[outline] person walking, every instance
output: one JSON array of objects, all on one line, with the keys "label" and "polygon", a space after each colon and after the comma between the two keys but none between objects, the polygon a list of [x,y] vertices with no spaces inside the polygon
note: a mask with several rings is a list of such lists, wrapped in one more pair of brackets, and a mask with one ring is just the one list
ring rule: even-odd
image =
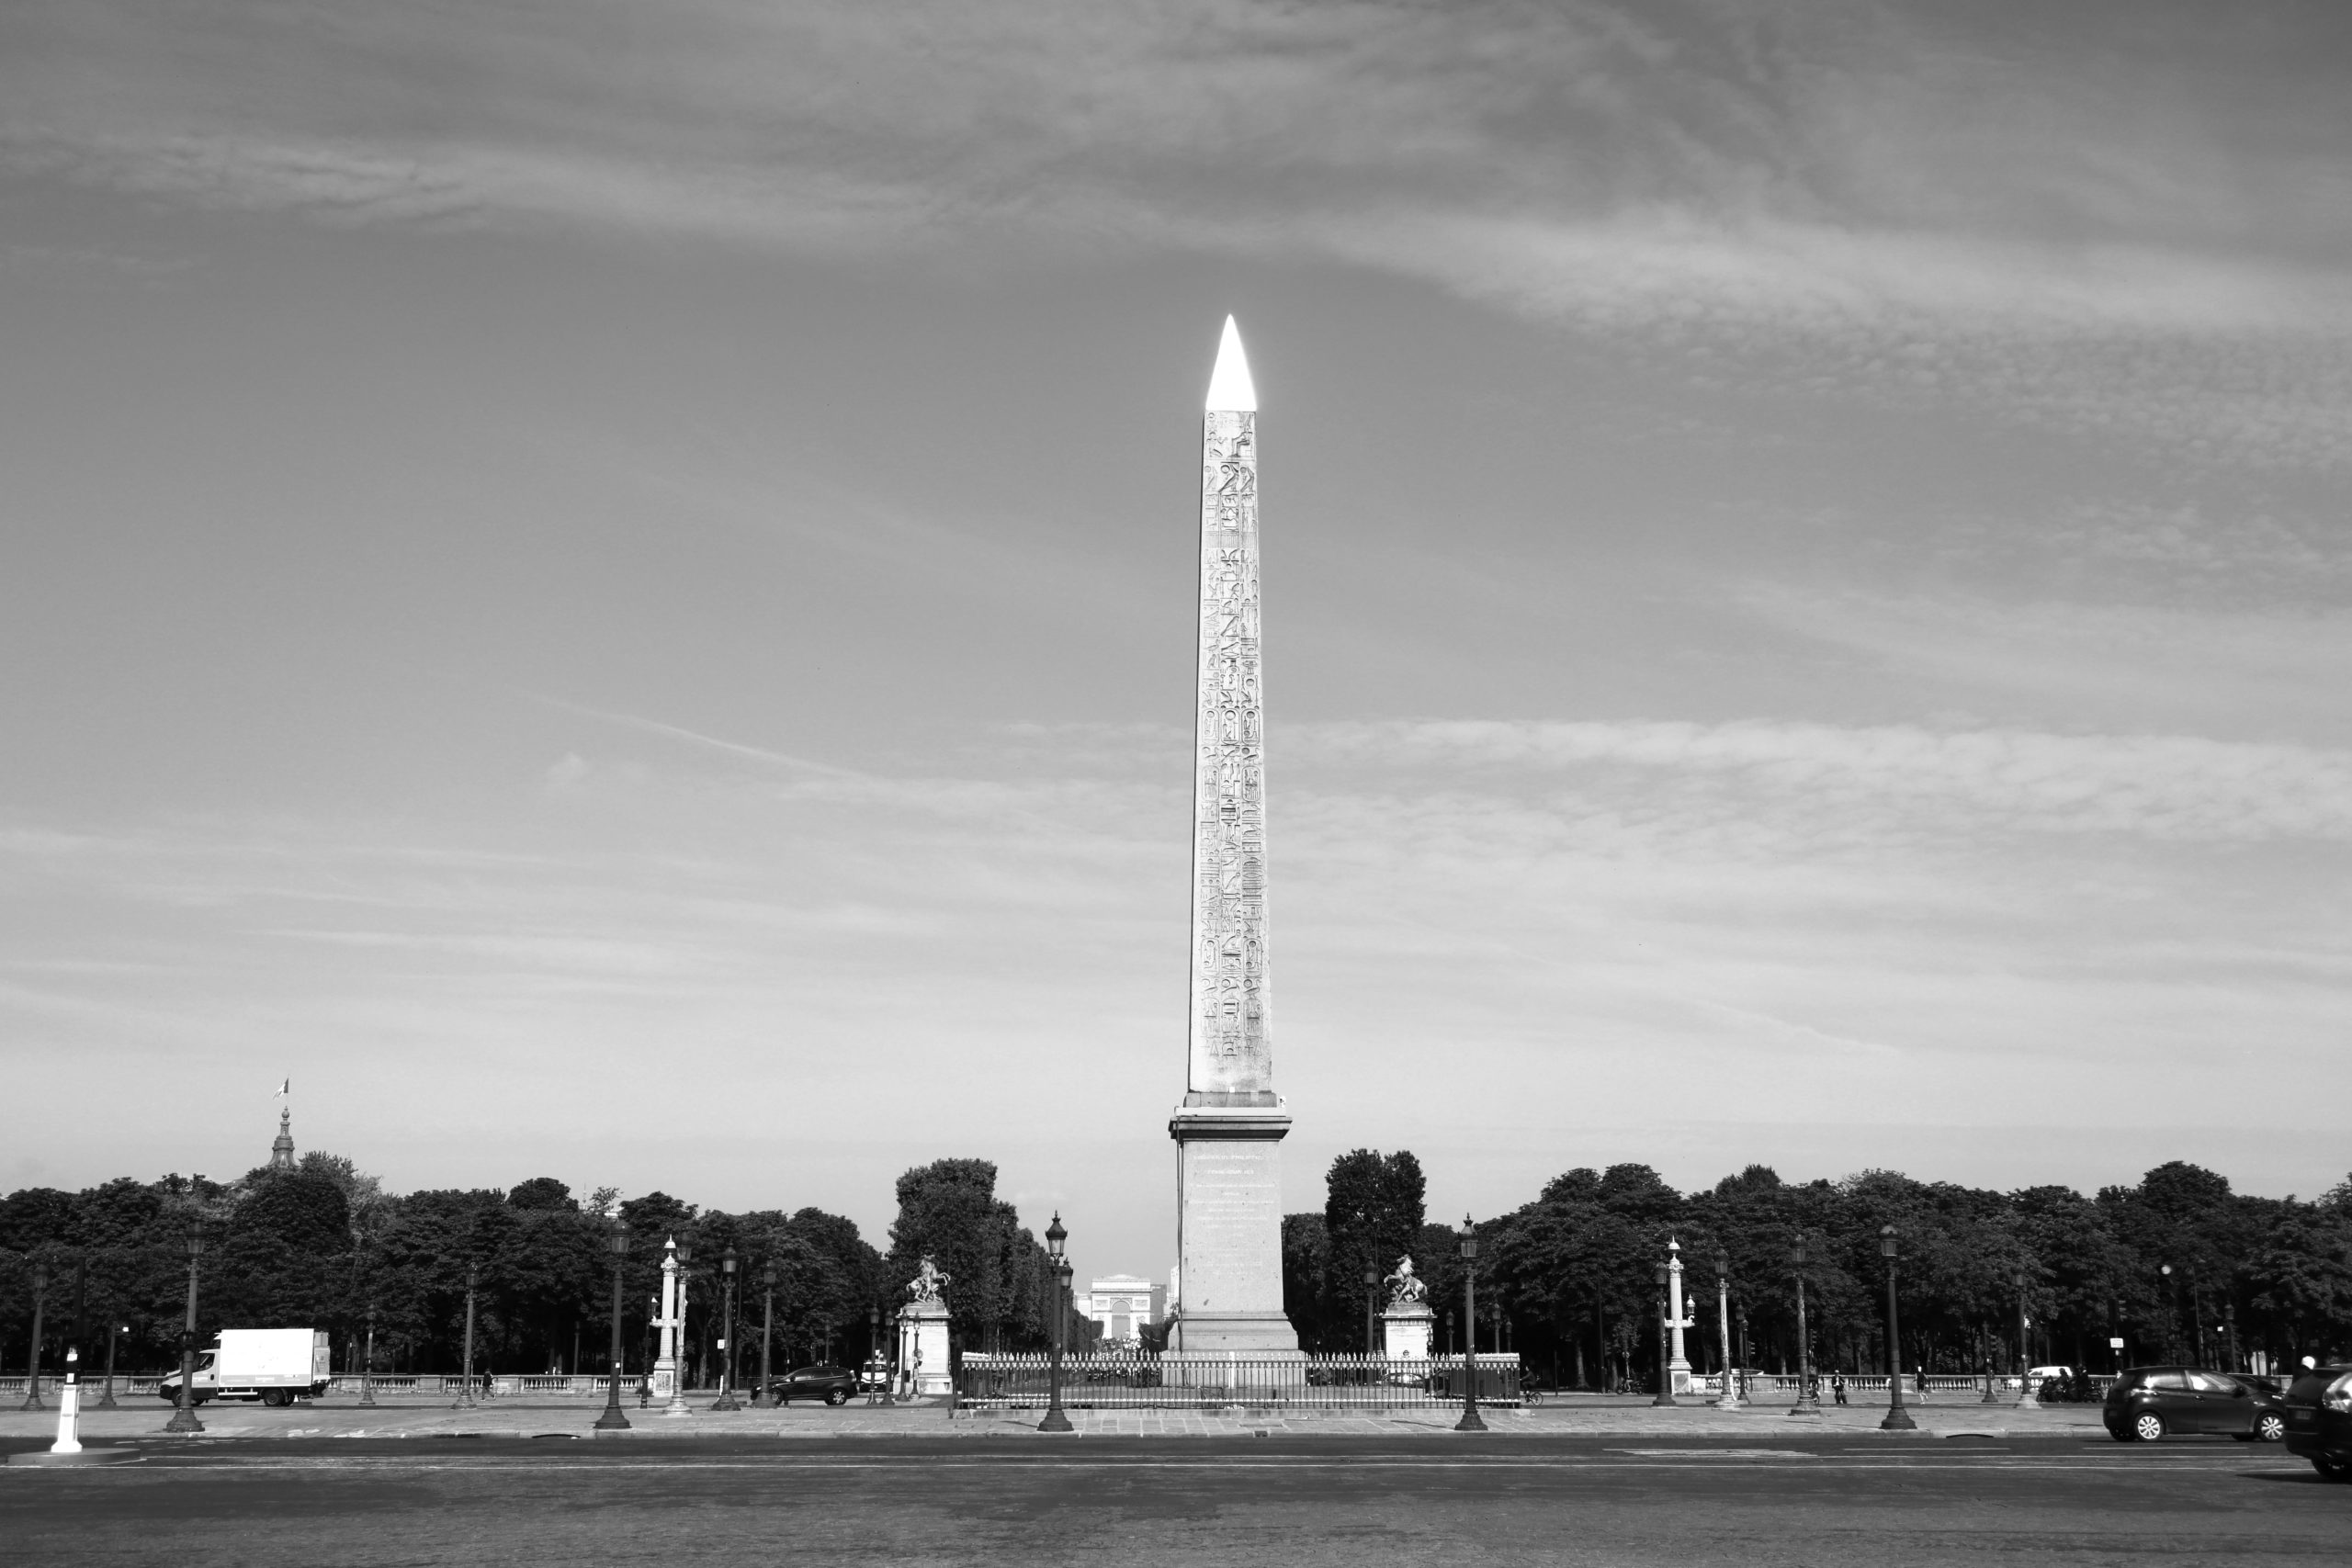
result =
[{"label": "person walking", "polygon": [[1836,1405],[1844,1406],[1848,1404],[1846,1382],[1841,1372],[1833,1377],[1834,1402]]}]

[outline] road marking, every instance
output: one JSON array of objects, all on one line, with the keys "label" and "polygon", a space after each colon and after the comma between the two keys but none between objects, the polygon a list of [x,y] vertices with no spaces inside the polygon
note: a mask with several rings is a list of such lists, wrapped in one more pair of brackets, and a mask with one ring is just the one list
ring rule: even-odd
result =
[{"label": "road marking", "polygon": [[1800,1448],[1601,1448],[1601,1453],[1628,1453],[1643,1460],[1818,1460],[1818,1453],[1806,1453]]},{"label": "road marking", "polygon": [[[358,1470],[468,1472],[487,1471],[609,1472],[693,1468],[741,1471],[812,1469],[844,1471],[895,1471],[909,1468],[913,1461],[832,1461],[790,1466],[772,1461],[508,1461],[491,1457],[470,1461],[440,1461],[386,1455],[377,1458],[205,1461],[153,1466],[141,1473]],[[1147,1472],[1235,1470],[1306,1471],[1377,1468],[1461,1470],[1525,1470],[1553,1472],[1574,1470],[1690,1470],[1721,1468],[1720,1461],[1690,1463],[1653,1460],[1450,1461],[1400,1460],[1287,1461],[1272,1455],[1264,1460],[1196,1461],[1158,1462],[1054,1460],[1036,1465],[1042,1471]],[[2037,1463],[2017,1459],[1995,1463],[1889,1460],[1872,1463],[1829,1461],[1809,1467],[1821,1471],[1945,1471],[1978,1473],[1990,1470],[2044,1472],[2145,1472],[2143,1466],[2111,1462]],[[2302,1466],[2211,1467],[2212,1473],[2301,1474]],[[939,1461],[923,1463],[925,1469],[1004,1469],[1004,1463],[984,1461]],[[0,1474],[50,1473],[48,1467],[0,1467]]]}]

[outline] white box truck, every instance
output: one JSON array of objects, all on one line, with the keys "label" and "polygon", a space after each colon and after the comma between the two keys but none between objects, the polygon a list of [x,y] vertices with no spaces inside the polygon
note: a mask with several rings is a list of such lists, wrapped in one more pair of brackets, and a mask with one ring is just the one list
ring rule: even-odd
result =
[{"label": "white box truck", "polygon": [[[212,1399],[254,1399],[269,1405],[288,1405],[300,1395],[316,1396],[326,1392],[331,1375],[331,1339],[327,1331],[306,1328],[222,1329],[215,1345],[198,1355],[191,1393],[192,1403],[201,1404]],[[177,1403],[181,1374],[175,1370],[158,1385],[157,1393],[167,1402]]]}]

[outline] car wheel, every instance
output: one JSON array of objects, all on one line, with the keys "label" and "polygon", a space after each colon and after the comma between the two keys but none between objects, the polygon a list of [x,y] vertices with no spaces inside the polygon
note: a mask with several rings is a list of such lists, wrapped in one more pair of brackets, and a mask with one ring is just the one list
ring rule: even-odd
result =
[{"label": "car wheel", "polygon": [[2255,1440],[2268,1443],[2283,1442],[2285,1436],[2285,1424],[2282,1416],[2275,1413],[2265,1413],[2256,1419],[2252,1436]]},{"label": "car wheel", "polygon": [[2136,1441],[2154,1442],[2165,1436],[2165,1425],[2161,1416],[2152,1411],[2143,1411],[2132,1417],[2132,1431]]},{"label": "car wheel", "polygon": [[837,1406],[845,1404],[850,1397],[846,1391],[835,1389],[829,1392],[826,1396],[826,1402],[828,1405]]}]

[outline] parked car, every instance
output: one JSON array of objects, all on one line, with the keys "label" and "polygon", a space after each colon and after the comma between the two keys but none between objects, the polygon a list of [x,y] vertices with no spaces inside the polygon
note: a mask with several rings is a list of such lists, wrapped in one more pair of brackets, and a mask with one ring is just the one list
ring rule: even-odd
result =
[{"label": "parked car", "polygon": [[2352,1366],[2314,1367],[2295,1377],[2283,1398],[2288,1451],[2308,1459],[2322,1476],[2334,1481],[2352,1481]]},{"label": "parked car", "polygon": [[771,1399],[781,1407],[794,1399],[820,1399],[829,1405],[843,1405],[860,1388],[857,1372],[834,1364],[821,1363],[794,1370],[772,1380],[767,1387]]},{"label": "parked car", "polygon": [[2154,1441],[2170,1434],[2195,1433],[2224,1434],[2241,1440],[2280,1441],[2289,1435],[2289,1419],[2275,1384],[2264,1387],[2258,1380],[2186,1367],[2151,1367],[2128,1370],[2116,1379],[2104,1402],[2103,1421],[2111,1437],[2120,1441]]}]

